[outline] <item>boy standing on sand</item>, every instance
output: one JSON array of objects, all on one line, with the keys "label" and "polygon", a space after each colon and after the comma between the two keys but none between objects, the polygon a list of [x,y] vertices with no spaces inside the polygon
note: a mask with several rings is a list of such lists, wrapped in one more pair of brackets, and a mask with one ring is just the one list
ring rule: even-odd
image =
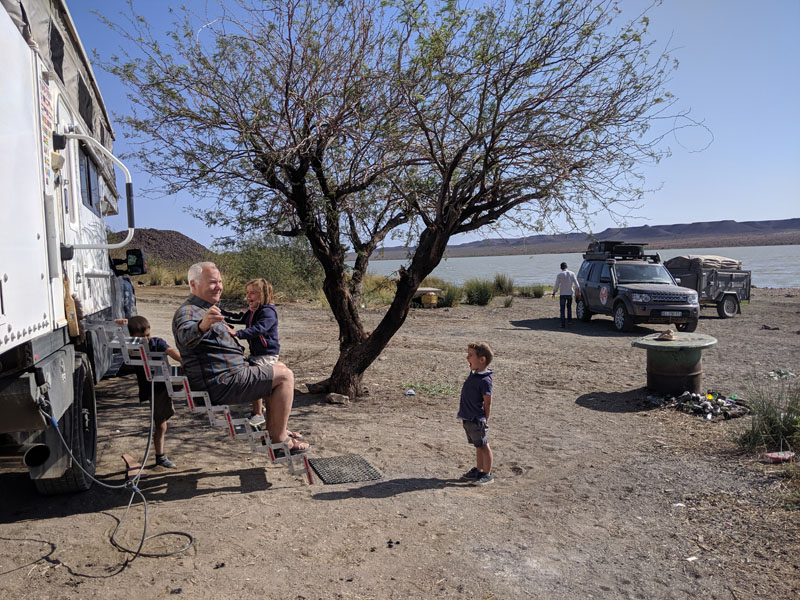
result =
[{"label": "boy standing on sand", "polygon": [[462,387],[459,411],[457,417],[461,420],[466,433],[468,442],[476,448],[476,457],[477,465],[463,475],[461,479],[470,481],[471,485],[486,485],[495,481],[492,473],[493,455],[488,442],[488,426],[492,397],[492,370],[487,368],[493,358],[493,352],[489,345],[482,342],[467,344],[467,359],[470,369],[470,373]]}]

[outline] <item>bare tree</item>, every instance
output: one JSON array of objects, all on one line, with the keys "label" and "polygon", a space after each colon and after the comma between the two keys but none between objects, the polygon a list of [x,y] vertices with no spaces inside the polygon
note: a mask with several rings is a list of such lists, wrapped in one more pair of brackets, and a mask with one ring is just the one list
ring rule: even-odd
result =
[{"label": "bare tree", "polygon": [[[402,325],[419,284],[439,263],[451,236],[496,224],[500,219],[540,232],[562,217],[573,227],[590,222],[592,214],[641,201],[637,166],[663,157],[659,135],[648,130],[672,103],[664,87],[671,68],[668,58],[645,39],[648,20],[644,14],[621,23],[614,0],[520,1],[463,9],[454,1],[428,6],[424,0],[399,0],[385,4],[360,0],[315,3],[239,1],[234,8],[221,7],[216,19],[186,13],[164,48],[141,19],[133,17],[126,28],[112,25],[136,47],[138,55],[113,60],[109,66],[131,89],[136,110],[124,123],[143,140],[138,157],[149,172],[168,182],[168,191],[187,190],[205,196],[216,190],[218,209],[204,216],[208,222],[230,225],[240,232],[263,230],[290,236],[304,235],[325,272],[324,291],[339,326],[340,356],[328,382],[331,390],[357,395],[363,374]],[[361,286],[371,256],[391,232],[406,234],[410,249],[409,266],[400,269],[396,295],[377,328],[367,333],[359,317]],[[348,274],[344,260],[349,245],[356,253],[355,267]]]}]

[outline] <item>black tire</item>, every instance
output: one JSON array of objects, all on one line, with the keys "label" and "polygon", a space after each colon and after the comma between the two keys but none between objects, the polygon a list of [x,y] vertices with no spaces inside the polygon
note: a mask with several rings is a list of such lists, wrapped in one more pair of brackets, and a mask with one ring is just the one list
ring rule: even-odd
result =
[{"label": "black tire", "polygon": [[720,318],[733,318],[736,314],[738,310],[738,300],[735,296],[728,294],[723,297],[717,304],[717,311]]},{"label": "black tire", "polygon": [[627,332],[633,330],[633,321],[623,303],[619,303],[614,309],[613,318],[614,328],[619,332]]},{"label": "black tire", "polygon": [[580,320],[584,322],[589,322],[592,317],[592,312],[588,308],[583,298],[580,298],[576,304],[576,317]]},{"label": "black tire", "polygon": [[679,331],[684,332],[693,332],[697,329],[698,325],[698,319],[694,319],[684,323],[677,323],[675,328]]},{"label": "black tire", "polygon": [[[92,479],[77,465],[76,461],[93,477],[96,469],[97,432],[96,405],[94,383],[91,365],[86,354],[78,353],[75,360],[78,365],[73,374],[73,384],[74,396],[72,404],[59,421],[59,428],[75,460],[70,459],[70,465],[61,477],[53,479],[35,479],[34,483],[38,492],[44,495],[62,494],[88,490],[92,484]],[[67,453],[62,447],[54,452]]]}]

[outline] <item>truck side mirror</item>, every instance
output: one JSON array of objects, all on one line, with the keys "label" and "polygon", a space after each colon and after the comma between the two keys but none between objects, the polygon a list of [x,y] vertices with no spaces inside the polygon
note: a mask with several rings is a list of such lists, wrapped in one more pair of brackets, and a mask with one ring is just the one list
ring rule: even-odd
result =
[{"label": "truck side mirror", "polygon": [[142,275],[147,272],[147,267],[143,251],[140,249],[127,249],[126,254],[127,274],[131,276]]}]

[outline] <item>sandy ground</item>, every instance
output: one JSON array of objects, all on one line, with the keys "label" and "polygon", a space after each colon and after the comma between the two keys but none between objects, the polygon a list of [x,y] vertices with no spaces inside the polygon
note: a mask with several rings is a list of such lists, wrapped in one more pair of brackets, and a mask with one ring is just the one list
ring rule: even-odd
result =
[{"label": "sandy ground", "polygon": [[[312,458],[359,454],[385,475],[380,481],[333,485],[309,484],[259,455],[182,407],[171,421],[166,445],[178,469],[151,468],[140,483],[147,500],[147,535],[178,531],[194,538],[189,550],[161,558],[139,557],[129,563],[108,541],[131,495],[94,486],[89,492],[65,497],[38,497],[24,472],[0,472],[0,586],[4,598],[274,598],[278,599],[382,598],[643,598],[787,599],[800,597],[800,537],[797,513],[783,508],[778,468],[738,452],[732,439],[749,418],[715,423],[647,404],[645,352],[631,347],[631,341],[667,326],[641,326],[629,334],[614,333],[609,317],[559,330],[556,301],[517,298],[509,309],[497,298],[491,306],[415,311],[365,378],[370,394],[346,406],[326,404],[323,396],[309,394],[304,385],[326,377],[336,357],[337,327],[327,310],[296,302],[279,307],[282,358],[297,374],[297,391],[291,425],[313,443]],[[800,374],[800,290],[757,290],[741,316],[720,320],[713,309],[705,309],[698,331],[715,336],[720,344],[704,353],[704,387],[746,396],[749,383],[780,367]],[[479,489],[457,480],[475,461],[456,416],[459,388],[466,374],[465,345],[472,340],[486,340],[495,348],[495,398],[490,434],[497,482]],[[102,382],[98,389],[100,430],[98,475],[109,484],[122,482],[122,452],[141,456],[147,437],[147,415],[135,396],[135,382],[130,377]],[[153,333],[171,339],[169,321],[185,290],[139,288],[139,311],[152,321]],[[135,548],[146,519],[137,500],[117,537]],[[186,544],[184,536],[164,535],[146,543],[149,553],[171,552]],[[381,314],[367,309],[365,319],[371,327]]]}]

